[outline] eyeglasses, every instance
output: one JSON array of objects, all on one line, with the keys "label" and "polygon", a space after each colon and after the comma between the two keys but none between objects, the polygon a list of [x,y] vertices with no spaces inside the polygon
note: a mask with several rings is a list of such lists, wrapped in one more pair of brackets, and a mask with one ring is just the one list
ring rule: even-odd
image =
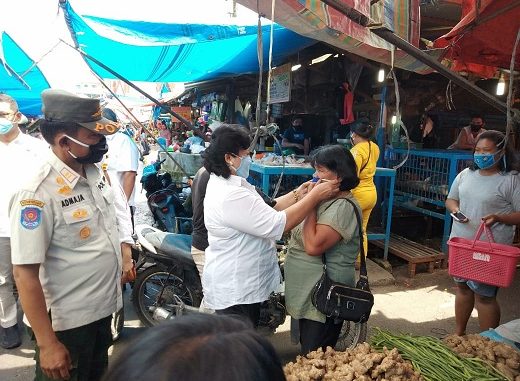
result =
[{"label": "eyeglasses", "polygon": [[253,157],[253,152],[247,152],[249,153],[243,156],[242,157],[238,155],[233,153],[228,153],[234,157],[242,159],[243,157],[248,156],[251,158]]}]

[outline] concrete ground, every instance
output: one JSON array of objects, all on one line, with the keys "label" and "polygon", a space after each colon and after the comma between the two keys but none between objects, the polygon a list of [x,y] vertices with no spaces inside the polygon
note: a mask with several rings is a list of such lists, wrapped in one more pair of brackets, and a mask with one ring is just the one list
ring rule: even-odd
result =
[{"label": "concrete ground", "polygon": [[[422,335],[429,335],[440,337],[453,332],[455,327],[454,310],[454,298],[455,290],[454,285],[446,270],[436,270],[433,274],[421,273],[412,279],[406,277],[406,266],[394,267],[395,282],[385,285],[373,286],[372,290],[375,296],[375,303],[369,323],[369,333],[375,327],[379,327]],[[33,345],[24,333],[22,346],[13,350],[6,350],[0,349],[0,381],[28,381],[33,379],[34,365],[33,357],[34,353]],[[125,295],[125,328],[119,341],[115,343],[111,351],[111,360],[115,359],[134,337],[140,334],[146,334],[146,328],[142,327],[136,316],[127,291]],[[518,296],[520,292],[520,277],[517,276],[512,286],[499,292],[498,299],[502,309],[502,322],[506,322],[520,317],[520,312]],[[284,362],[293,361],[299,352],[299,347],[291,344],[289,332],[289,318],[270,339]],[[475,311],[468,325],[468,333],[479,333],[478,323]],[[369,277],[374,276],[375,270],[369,268]]]}]

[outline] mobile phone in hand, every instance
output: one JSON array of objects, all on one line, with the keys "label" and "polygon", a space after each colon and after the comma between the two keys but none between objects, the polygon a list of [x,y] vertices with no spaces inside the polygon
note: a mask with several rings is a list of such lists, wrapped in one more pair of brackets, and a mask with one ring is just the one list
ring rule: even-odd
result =
[{"label": "mobile phone in hand", "polygon": [[462,212],[458,211],[454,213],[450,213],[450,214],[454,220],[455,220],[462,223],[468,222],[468,218]]}]

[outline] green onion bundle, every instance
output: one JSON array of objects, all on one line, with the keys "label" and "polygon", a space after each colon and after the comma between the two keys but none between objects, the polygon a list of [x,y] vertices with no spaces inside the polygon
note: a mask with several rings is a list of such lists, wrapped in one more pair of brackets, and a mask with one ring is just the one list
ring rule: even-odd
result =
[{"label": "green onion bundle", "polygon": [[410,361],[413,365],[415,370],[420,372],[423,378],[427,381],[507,381],[507,378],[500,374],[496,369],[492,368],[479,359],[475,358],[463,358],[458,356],[438,339],[433,337],[418,336],[414,336],[407,334],[396,334],[375,327],[376,334],[372,337],[371,342],[372,346],[381,351],[385,347],[388,349],[396,348],[404,359]]}]

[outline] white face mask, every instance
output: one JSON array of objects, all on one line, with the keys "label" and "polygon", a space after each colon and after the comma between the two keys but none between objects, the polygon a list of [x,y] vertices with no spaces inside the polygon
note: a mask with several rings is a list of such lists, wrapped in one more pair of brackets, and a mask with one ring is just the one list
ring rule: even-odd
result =
[{"label": "white face mask", "polygon": [[246,179],[249,177],[250,166],[252,162],[252,158],[248,155],[242,156],[244,157],[240,157],[237,155],[233,155],[236,157],[240,158],[241,161],[239,167],[237,168],[231,165],[231,168],[235,171],[236,175],[242,177]]},{"label": "white face mask", "polygon": [[14,125],[14,123],[8,119],[6,118],[0,118],[0,135],[4,135],[8,133],[13,129]]}]

